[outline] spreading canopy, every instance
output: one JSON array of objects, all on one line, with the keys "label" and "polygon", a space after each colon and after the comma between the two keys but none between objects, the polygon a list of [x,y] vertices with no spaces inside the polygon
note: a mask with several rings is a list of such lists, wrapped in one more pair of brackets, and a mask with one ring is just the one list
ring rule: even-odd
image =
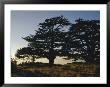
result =
[{"label": "spreading canopy", "polygon": [[[58,16],[60,17],[55,17],[48,19],[46,19],[43,23],[39,23],[39,27],[36,31],[35,29],[35,35],[32,35],[22,38],[28,42],[28,46],[17,50],[16,56],[20,58],[28,57],[32,56],[34,59],[37,58],[42,58],[46,57],[49,61],[49,63],[51,66],[54,62],[54,58],[55,60],[56,56],[68,56],[68,58],[73,58],[77,60],[78,59],[83,59],[87,62],[99,62],[100,60],[100,21],[98,20],[87,20],[79,19],[74,22],[76,23],[71,24],[68,20],[68,19],[62,16]],[[66,27],[69,26],[70,26],[70,28]]]}]

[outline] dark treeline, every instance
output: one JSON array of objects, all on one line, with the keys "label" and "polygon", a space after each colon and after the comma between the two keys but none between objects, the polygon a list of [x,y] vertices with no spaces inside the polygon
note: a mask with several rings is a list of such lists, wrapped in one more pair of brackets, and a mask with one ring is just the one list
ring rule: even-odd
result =
[{"label": "dark treeline", "polygon": [[75,60],[82,59],[89,63],[99,63],[100,61],[100,21],[98,20],[88,20],[80,19],[80,18],[76,20],[75,21],[74,23],[70,23],[68,19],[63,16],[57,16],[59,17],[55,17],[48,19],[46,19],[43,23],[39,23],[39,28],[35,30],[35,35],[30,35],[26,37],[24,37],[22,38],[28,42],[28,45],[29,46],[18,49],[15,55],[15,56],[19,58],[23,58],[28,57],[28,58],[32,57],[33,61],[34,62],[36,58],[41,58],[45,57],[49,60],[49,64],[52,65],[54,64],[54,60],[56,57],[57,56],[67,56],[68,58],[69,59],[74,58]]}]

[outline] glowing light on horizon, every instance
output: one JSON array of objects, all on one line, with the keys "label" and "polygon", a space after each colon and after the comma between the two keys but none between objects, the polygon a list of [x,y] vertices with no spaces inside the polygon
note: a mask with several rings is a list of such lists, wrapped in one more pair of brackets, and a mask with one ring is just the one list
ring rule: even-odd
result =
[{"label": "glowing light on horizon", "polygon": [[[58,55],[54,61],[54,64],[59,64],[63,65],[68,63],[79,62],[86,62],[84,60],[80,60],[74,61],[74,59],[68,59],[66,60],[67,57],[63,56],[65,57],[60,57]],[[32,61],[31,59],[33,58],[27,59],[29,58],[26,58],[22,59],[16,59],[17,63],[17,65],[25,63],[33,62]],[[38,58],[40,59],[35,59],[35,62],[48,63],[49,63],[49,60],[46,58]]]}]

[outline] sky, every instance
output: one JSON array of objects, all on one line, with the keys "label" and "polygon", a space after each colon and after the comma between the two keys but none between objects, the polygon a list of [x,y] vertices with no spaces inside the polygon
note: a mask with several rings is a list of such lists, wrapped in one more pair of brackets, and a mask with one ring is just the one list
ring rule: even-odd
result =
[{"label": "sky", "polygon": [[34,11],[36,10],[31,11],[33,10],[29,11],[30,10],[26,11],[22,10],[23,11],[18,10],[15,10],[11,11],[11,42],[10,40],[11,44],[11,55],[13,58],[15,54],[17,49],[24,47],[26,47],[28,43],[29,42],[27,42],[21,38],[24,37],[29,36],[31,34],[35,35],[33,34],[35,34],[35,30],[39,29],[38,28],[38,24],[44,22],[45,20],[45,19],[53,17],[61,16],[62,15],[68,19],[71,23],[74,23],[75,20],[79,18],[90,20],[100,20],[100,11]]}]

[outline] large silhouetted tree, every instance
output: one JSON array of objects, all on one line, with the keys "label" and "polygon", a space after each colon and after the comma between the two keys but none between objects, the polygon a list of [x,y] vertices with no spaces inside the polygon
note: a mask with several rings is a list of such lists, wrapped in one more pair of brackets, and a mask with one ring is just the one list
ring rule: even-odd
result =
[{"label": "large silhouetted tree", "polygon": [[[98,20],[86,20],[80,19],[76,20],[72,25],[66,18],[62,16],[58,16],[60,17],[55,17],[48,19],[46,19],[43,23],[39,23],[39,27],[36,31],[35,29],[35,35],[32,35],[22,38],[28,42],[28,46],[23,48],[18,49],[16,55],[16,56],[20,58],[31,57],[33,58],[33,63],[35,60],[35,58],[45,58],[45,57],[49,60],[49,64],[52,65],[54,62],[54,58],[55,60],[56,56],[68,56],[68,58],[74,58],[75,60],[79,59],[83,59],[87,62],[93,63],[96,62],[100,62],[100,21]],[[69,26],[70,26],[70,28],[66,27]],[[66,31],[63,30],[65,29]]]},{"label": "large silhouetted tree", "polygon": [[77,20],[76,20],[74,24],[72,24],[71,28],[70,26],[69,37],[70,39],[69,40],[70,48],[72,52],[73,55],[71,56],[77,59],[83,58],[81,59],[83,59],[87,62],[93,63],[94,62],[100,62],[100,21],[98,20],[87,20],[79,19]]},{"label": "large silhouetted tree", "polygon": [[16,56],[20,58],[21,57],[25,57],[29,56],[28,57],[32,56],[35,60],[35,57],[45,57],[49,60],[49,64],[52,65],[54,62],[54,58],[55,60],[56,56],[61,54],[61,51],[58,50],[61,50],[64,43],[64,40],[65,34],[63,30],[64,27],[70,25],[69,21],[67,20],[69,19],[67,19],[62,16],[57,16],[59,17],[55,17],[48,19],[46,19],[43,23],[39,23],[39,26],[38,31],[37,29],[35,35],[32,35],[22,38],[28,42],[28,47],[22,48],[17,51]]}]

